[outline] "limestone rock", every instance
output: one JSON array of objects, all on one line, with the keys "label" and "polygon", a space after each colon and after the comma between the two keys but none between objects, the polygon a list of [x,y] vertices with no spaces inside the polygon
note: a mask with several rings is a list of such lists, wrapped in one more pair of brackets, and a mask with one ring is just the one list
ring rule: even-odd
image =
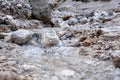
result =
[{"label": "limestone rock", "polygon": [[51,29],[47,28],[45,29],[43,29],[41,33],[41,45],[44,47],[50,47],[58,44],[59,43],[59,39],[58,36],[57,36],[55,31]]},{"label": "limestone rock", "polygon": [[26,30],[21,29],[19,30],[18,30],[14,32],[13,33],[11,36],[11,42],[13,42],[17,44],[23,44],[29,41],[31,33],[30,32]]}]

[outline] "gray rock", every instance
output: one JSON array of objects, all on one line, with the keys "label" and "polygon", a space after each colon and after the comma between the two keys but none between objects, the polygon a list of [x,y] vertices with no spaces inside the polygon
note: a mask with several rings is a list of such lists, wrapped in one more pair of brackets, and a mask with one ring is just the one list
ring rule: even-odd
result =
[{"label": "gray rock", "polygon": [[19,30],[18,30],[14,32],[13,33],[11,36],[11,42],[13,42],[17,44],[23,44],[29,41],[31,34],[28,30],[25,30],[21,29]]},{"label": "gray rock", "polygon": [[41,43],[42,47],[50,47],[58,44],[59,43],[59,39],[58,36],[57,36],[55,31],[49,28],[45,28],[47,29],[43,29],[41,32]]},{"label": "gray rock", "polygon": [[70,18],[68,22],[69,25],[73,25],[77,23],[78,23],[78,19],[76,18]]},{"label": "gray rock", "polygon": [[51,23],[50,19],[51,13],[51,9],[49,4],[47,0],[30,0],[30,1],[32,8],[33,17],[37,19],[39,19],[45,22],[46,23]]}]

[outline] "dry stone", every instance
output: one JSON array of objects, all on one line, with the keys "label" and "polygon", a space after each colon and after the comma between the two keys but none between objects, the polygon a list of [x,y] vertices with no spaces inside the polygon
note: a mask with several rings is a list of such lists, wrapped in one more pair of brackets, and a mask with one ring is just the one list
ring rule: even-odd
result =
[{"label": "dry stone", "polygon": [[47,29],[43,29],[41,33],[41,45],[44,47],[50,47],[58,44],[59,43],[59,39],[58,36],[57,36],[55,31],[51,29],[45,28]]},{"label": "dry stone", "polygon": [[21,30],[18,30],[14,32],[13,33],[11,36],[11,42],[13,42],[17,44],[23,44],[29,41],[31,33],[27,30],[19,29]]}]

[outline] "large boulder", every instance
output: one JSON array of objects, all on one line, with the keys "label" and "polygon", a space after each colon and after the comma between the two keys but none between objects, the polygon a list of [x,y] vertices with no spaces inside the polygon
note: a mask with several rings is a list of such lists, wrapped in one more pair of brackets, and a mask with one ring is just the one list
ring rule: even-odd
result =
[{"label": "large boulder", "polygon": [[48,0],[30,0],[30,1],[32,8],[32,13],[34,18],[44,21],[46,23],[51,23],[50,19],[51,13],[51,8],[48,2]]},{"label": "large boulder", "polygon": [[30,31],[22,29],[18,30],[14,32],[13,33],[11,36],[11,42],[13,42],[17,44],[23,44],[28,42],[30,38],[31,34]]}]

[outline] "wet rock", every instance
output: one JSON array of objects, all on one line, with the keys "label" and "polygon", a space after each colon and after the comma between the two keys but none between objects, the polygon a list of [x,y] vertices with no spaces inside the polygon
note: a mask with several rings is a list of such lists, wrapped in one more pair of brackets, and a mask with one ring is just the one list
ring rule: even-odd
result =
[{"label": "wet rock", "polygon": [[11,42],[13,42],[17,44],[23,44],[29,41],[31,34],[28,30],[25,30],[21,29],[19,30],[18,30],[14,32],[13,33],[11,36]]},{"label": "wet rock", "polygon": [[50,19],[51,15],[51,8],[47,0],[42,1],[44,0],[30,0],[30,1],[32,8],[33,17],[37,19],[39,19],[45,22],[46,23],[51,23]]},{"label": "wet rock", "polygon": [[58,36],[57,36],[55,31],[51,29],[47,28],[45,30],[44,28],[41,32],[41,37],[42,35],[41,40],[41,45],[44,47],[49,47],[59,44],[59,40]]}]

